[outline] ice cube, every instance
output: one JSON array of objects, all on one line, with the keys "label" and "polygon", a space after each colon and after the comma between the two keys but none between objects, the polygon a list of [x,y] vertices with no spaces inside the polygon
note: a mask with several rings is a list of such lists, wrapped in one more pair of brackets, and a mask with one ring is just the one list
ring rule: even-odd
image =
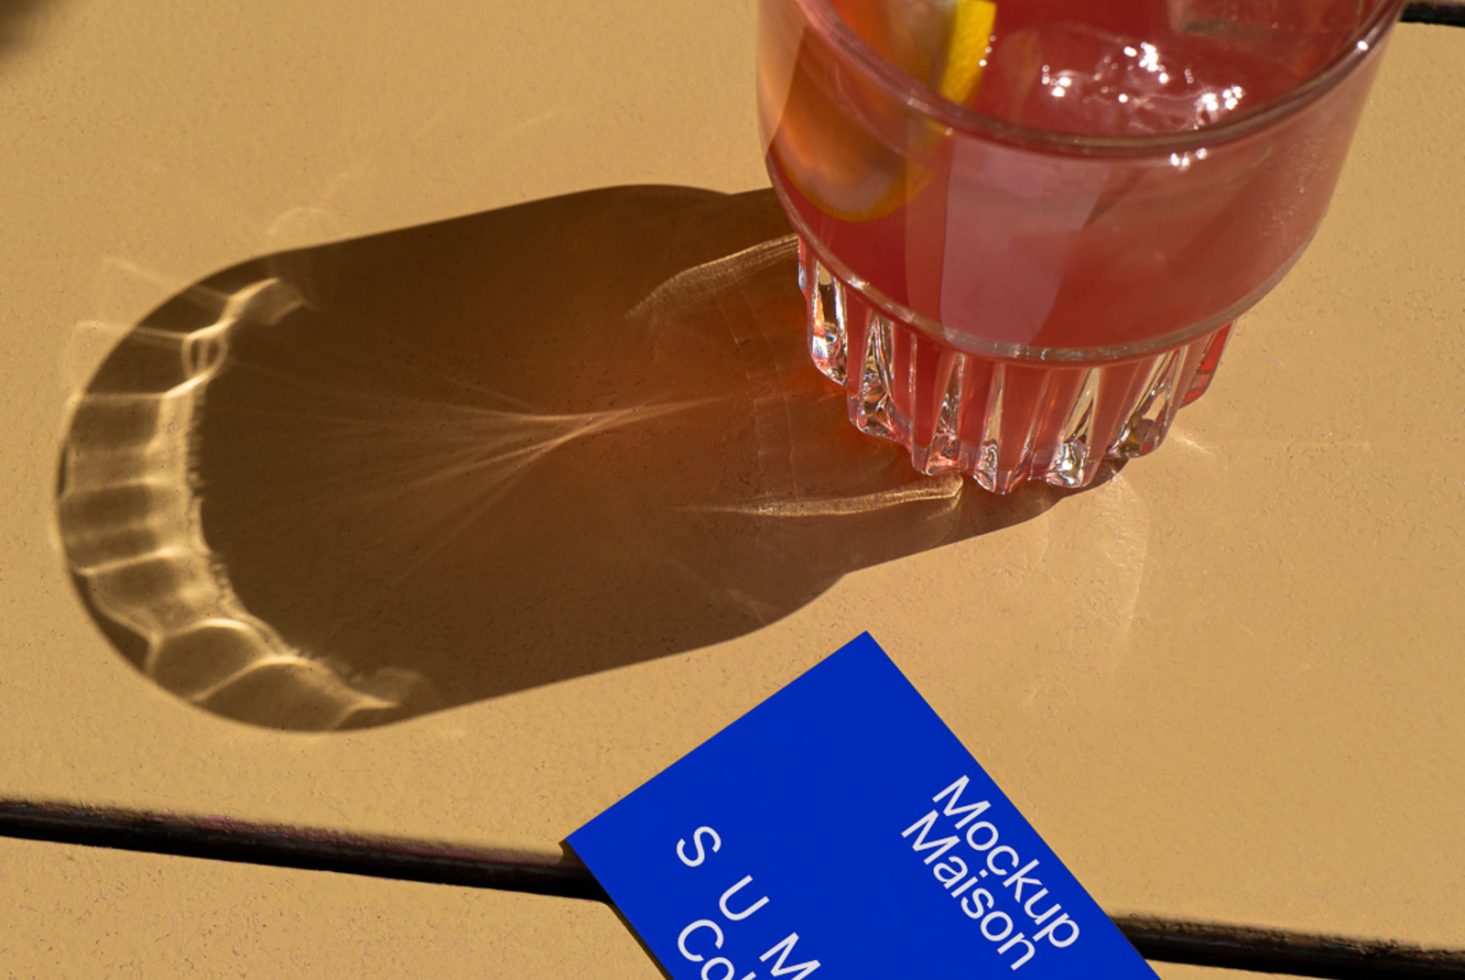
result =
[{"label": "ice cube", "polygon": [[[1381,0],[1166,0],[1168,26],[1176,37],[1207,50],[1267,63],[1287,69],[1291,83],[1308,77],[1339,51]],[[1269,91],[1268,98],[1281,93]]]},{"label": "ice cube", "polygon": [[977,106],[1012,122],[1056,131],[1092,135],[1134,135],[1185,131],[1213,125],[1254,103],[1256,88],[1276,88],[1276,70],[1183,45],[1170,38],[1150,40],[1128,37],[1085,25],[1068,23],[1024,28],[999,39],[990,59]]}]

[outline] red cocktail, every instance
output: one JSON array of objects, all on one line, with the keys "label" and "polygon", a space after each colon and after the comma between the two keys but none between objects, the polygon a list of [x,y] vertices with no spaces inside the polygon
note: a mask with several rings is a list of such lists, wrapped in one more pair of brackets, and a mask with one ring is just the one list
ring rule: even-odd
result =
[{"label": "red cocktail", "polygon": [[1159,444],[1179,408],[1206,391],[1234,319],[1267,292],[1299,257],[1324,215],[1399,0],[1132,0],[1123,4],[1049,0],[761,0],[759,101],[769,172],[799,237],[811,356],[820,370],[847,389],[851,418],[862,430],[902,442],[925,473],[966,472],[987,489],[1005,493],[1027,478],[1079,487],[1091,481],[1102,458],[1145,455]]}]

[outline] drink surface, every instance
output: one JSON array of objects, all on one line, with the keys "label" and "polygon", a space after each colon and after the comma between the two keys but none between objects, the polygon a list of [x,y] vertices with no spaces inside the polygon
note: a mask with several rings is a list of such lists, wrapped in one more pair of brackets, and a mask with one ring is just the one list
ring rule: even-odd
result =
[{"label": "drink surface", "polygon": [[[1352,48],[1375,0],[1135,0],[1117,5],[1071,0],[821,0],[881,58],[932,91],[997,121],[1058,135],[1026,142],[945,125],[873,80],[806,13],[810,0],[761,0],[760,113],[773,180],[806,240],[896,315],[972,351],[1095,351],[1099,361],[1176,342],[1226,322],[1259,298],[1296,259],[1318,225],[1337,178],[1376,59],[1306,106],[1246,135],[1203,141],[1204,132],[1275,101]],[[1149,137],[1178,134],[1177,148],[1098,154],[1074,145],[1074,137]]]},{"label": "drink surface", "polygon": [[[1337,55],[1362,22],[1362,0],[1128,0],[1122,3],[1096,3],[1091,0],[829,0],[830,7],[868,44],[901,71],[939,88],[942,78],[952,79],[945,96],[1001,120],[1041,129],[1092,135],[1133,135],[1185,131],[1213,125],[1286,93]],[[972,58],[980,69],[958,85],[948,66]]]}]

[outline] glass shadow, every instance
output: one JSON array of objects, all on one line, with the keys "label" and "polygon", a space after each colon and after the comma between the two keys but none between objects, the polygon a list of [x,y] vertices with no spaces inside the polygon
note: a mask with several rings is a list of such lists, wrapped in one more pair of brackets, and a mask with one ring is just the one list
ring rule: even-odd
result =
[{"label": "glass shadow", "polygon": [[1066,493],[1043,485],[996,498],[954,477],[920,477],[901,450],[853,431],[840,393],[808,365],[793,240],[770,191],[730,195],[688,188],[640,186],[596,190],[252,260],[207,278],[171,299],[127,333],[76,401],[63,453],[58,501],[60,535],[80,594],[118,649],[155,683],[205,710],[252,724],[320,731],[378,724],[736,638],[803,607],[849,571],[972,537],[1037,516]]}]

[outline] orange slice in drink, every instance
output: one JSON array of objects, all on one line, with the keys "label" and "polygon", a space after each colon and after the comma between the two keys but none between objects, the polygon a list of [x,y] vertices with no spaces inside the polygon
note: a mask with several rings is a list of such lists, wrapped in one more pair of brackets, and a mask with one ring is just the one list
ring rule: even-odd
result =
[{"label": "orange slice in drink", "polygon": [[[934,121],[918,126],[910,109],[843,65],[836,66],[825,42],[803,39],[794,55],[772,148],[782,171],[797,190],[824,212],[847,221],[868,221],[892,213],[929,179],[929,171],[917,162],[945,133]],[[854,32],[888,62],[957,104],[971,101],[980,83],[997,6],[991,0],[831,0],[832,5]]]}]

